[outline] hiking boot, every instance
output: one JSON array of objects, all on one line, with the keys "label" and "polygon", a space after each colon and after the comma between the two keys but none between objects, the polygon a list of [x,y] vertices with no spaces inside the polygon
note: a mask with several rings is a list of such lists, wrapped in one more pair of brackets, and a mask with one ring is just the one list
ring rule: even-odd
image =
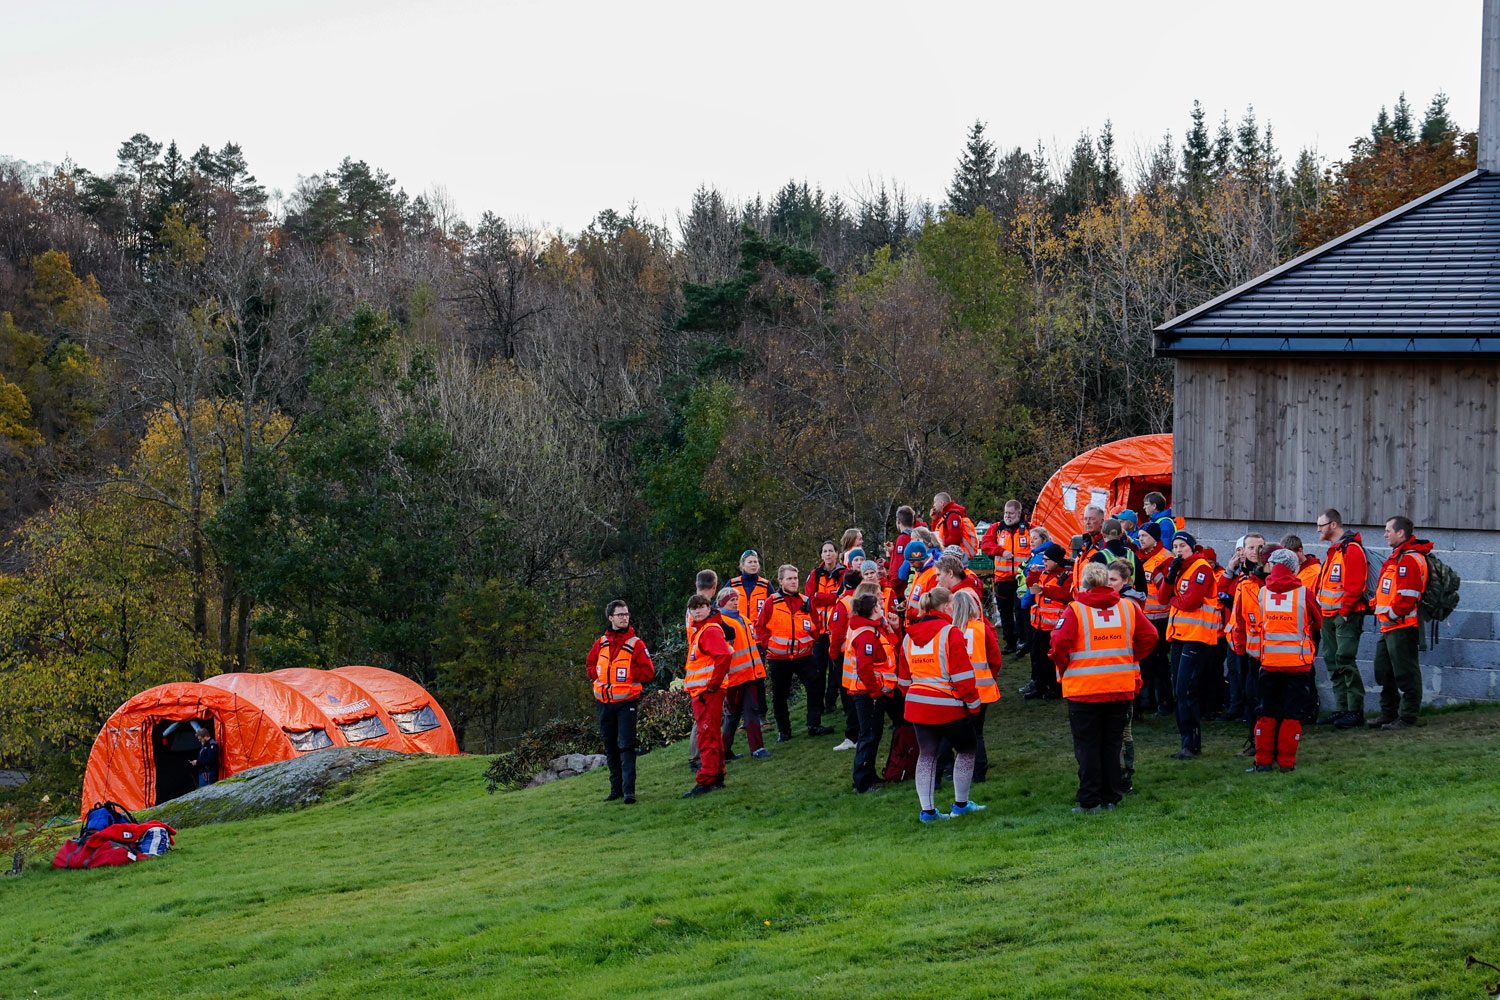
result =
[{"label": "hiking boot", "polygon": [[1019,693],[1025,698],[1029,699],[1039,696],[1038,690],[1033,682],[1029,682],[1019,689]]},{"label": "hiking boot", "polygon": [[636,804],[636,798],[634,794],[626,794],[623,799],[623,804],[628,805]]},{"label": "hiking boot", "polygon": [[711,791],[711,787],[704,785],[695,785],[692,789],[680,796],[685,799],[705,795]]},{"label": "hiking boot", "polygon": [[1273,770],[1273,766],[1269,764],[1256,764],[1246,769],[1246,773],[1269,773]]},{"label": "hiking boot", "polygon": [[831,727],[822,725],[809,727],[808,732],[808,736],[813,737],[822,736],[831,734],[835,731]]},{"label": "hiking boot", "polygon": [[866,787],[853,789],[858,794],[866,794],[884,789],[885,785],[881,782],[876,782]]},{"label": "hiking boot", "polygon": [[1169,759],[1181,760],[1182,761],[1193,760],[1199,755],[1191,750],[1184,748],[1173,754],[1168,755]]},{"label": "hiking boot", "polygon": [[1384,731],[1397,731],[1409,728],[1413,728],[1416,724],[1403,719],[1399,718],[1380,727]]},{"label": "hiking boot", "polygon": [[1398,720],[1396,716],[1383,713],[1374,719],[1367,722],[1368,727],[1374,729],[1379,729]]},{"label": "hiking boot", "polygon": [[1316,723],[1318,725],[1336,725],[1347,713],[1341,709],[1319,718]]},{"label": "hiking boot", "polygon": [[751,757],[757,759],[767,759],[772,757],[772,752],[768,749],[764,747],[752,752]]},{"label": "hiking boot", "polygon": [[688,762],[689,769],[695,771],[695,772],[701,768],[701,759],[698,757],[692,757]]},{"label": "hiking boot", "polygon": [[777,743],[784,743],[790,741],[793,737],[787,733],[778,733],[777,738]]},{"label": "hiking boot", "polygon": [[720,775],[709,787],[716,790],[725,788],[725,783],[724,778]]},{"label": "hiking boot", "polygon": [[1280,766],[1279,771],[1284,774],[1293,772],[1296,768],[1296,764],[1286,766]]},{"label": "hiking boot", "polygon": [[617,800],[623,797],[622,793],[619,791],[611,791],[611,793],[602,801],[609,802]]},{"label": "hiking boot", "polygon": [[1002,655],[1015,655],[1017,651],[1016,647],[1012,644],[1008,644],[1002,648]]},{"label": "hiking boot", "polygon": [[1343,718],[1333,723],[1335,729],[1342,730],[1362,726],[1365,722],[1365,717],[1363,711],[1350,711],[1343,714]]},{"label": "hiking boot", "polygon": [[854,749],[856,746],[855,741],[845,738],[841,743],[832,748],[835,751],[842,751]]}]

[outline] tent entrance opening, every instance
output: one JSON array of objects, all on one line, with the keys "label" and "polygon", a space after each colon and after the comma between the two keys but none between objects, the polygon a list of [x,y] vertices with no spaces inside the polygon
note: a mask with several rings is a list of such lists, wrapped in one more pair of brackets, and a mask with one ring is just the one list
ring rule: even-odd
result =
[{"label": "tent entrance opening", "polygon": [[170,720],[157,722],[152,728],[152,743],[155,772],[155,805],[171,800],[197,789],[197,771],[192,761],[197,757],[199,749],[198,729],[214,734],[213,719],[196,719],[191,720]]}]

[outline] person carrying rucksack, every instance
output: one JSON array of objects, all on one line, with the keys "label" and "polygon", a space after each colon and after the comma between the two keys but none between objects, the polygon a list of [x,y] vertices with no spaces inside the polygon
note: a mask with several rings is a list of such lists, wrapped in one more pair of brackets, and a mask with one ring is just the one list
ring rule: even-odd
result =
[{"label": "person carrying rucksack", "polygon": [[1413,537],[1414,525],[1410,519],[1398,515],[1387,520],[1384,531],[1386,539],[1392,550],[1382,567],[1376,586],[1374,605],[1379,634],[1374,661],[1375,681],[1381,685],[1379,717],[1369,723],[1371,727],[1392,732],[1415,725],[1422,698],[1422,680],[1417,656],[1420,627],[1418,607],[1429,580],[1428,554],[1433,544]]}]

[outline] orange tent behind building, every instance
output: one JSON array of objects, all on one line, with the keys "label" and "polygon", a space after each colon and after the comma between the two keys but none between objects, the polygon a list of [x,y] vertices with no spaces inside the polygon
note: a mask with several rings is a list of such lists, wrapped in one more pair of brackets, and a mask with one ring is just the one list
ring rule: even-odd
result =
[{"label": "orange tent behind building", "polygon": [[332,671],[303,668],[288,668],[270,672],[264,675],[301,692],[339,729],[350,745],[388,749],[408,753],[409,747],[392,718],[381,705],[380,701],[349,678]]},{"label": "orange tent behind building", "polygon": [[349,745],[343,734],[307,695],[267,674],[237,672],[218,675],[204,680],[205,684],[233,692],[253,703],[269,716],[287,736],[296,751],[302,753],[333,746]]},{"label": "orange tent behind building", "polygon": [[198,744],[193,723],[210,724],[220,747],[220,779],[251,767],[295,757],[297,752],[289,737],[266,711],[235,692],[206,684],[179,682],[154,687],[129,699],[106,721],[91,751],[82,790],[83,814],[96,802],[112,801],[132,810],[148,807],[186,793],[196,786],[195,771],[190,762],[196,756]]},{"label": "orange tent behind building", "polygon": [[374,697],[392,718],[410,751],[440,754],[458,754],[459,749],[453,728],[439,703],[417,681],[398,673],[374,666],[353,665],[336,668],[333,672],[349,679]]},{"label": "orange tent behind building", "polygon": [[1156,434],[1123,439],[1105,444],[1080,454],[1059,468],[1042,488],[1029,523],[1047,528],[1054,541],[1067,548],[1071,538],[1083,532],[1082,516],[1085,506],[1097,505],[1112,513],[1128,508],[1143,518],[1142,502],[1147,492],[1161,492],[1170,504],[1172,477],[1172,434]]}]

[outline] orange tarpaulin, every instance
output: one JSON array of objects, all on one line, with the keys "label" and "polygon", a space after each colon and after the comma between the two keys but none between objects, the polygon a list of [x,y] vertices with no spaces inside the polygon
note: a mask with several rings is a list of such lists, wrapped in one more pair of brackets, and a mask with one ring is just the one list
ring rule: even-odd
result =
[{"label": "orange tarpaulin", "polygon": [[348,678],[331,671],[302,668],[286,668],[263,675],[301,691],[341,731],[350,745],[388,749],[408,753],[409,748],[393,720],[375,697]]},{"label": "orange tarpaulin", "polygon": [[365,691],[374,696],[395,722],[410,751],[443,754],[457,754],[459,750],[454,732],[445,713],[436,700],[416,681],[401,674],[373,666],[353,665],[337,668],[332,672],[348,678]]},{"label": "orange tarpaulin", "polygon": [[[210,720],[220,748],[220,779],[254,766],[292,758],[297,754],[288,738],[272,718],[253,703],[231,691],[204,684],[181,682],[154,687],[126,701],[104,724],[91,750],[82,792],[83,814],[96,802],[113,801],[131,810],[158,804],[158,784],[163,777],[187,780],[192,776],[187,761],[169,760],[157,741],[156,727],[163,723]],[[167,766],[184,774],[163,772]]]},{"label": "orange tarpaulin", "polygon": [[295,749],[306,752],[327,747],[349,745],[342,733],[304,693],[266,674],[236,672],[214,676],[205,680],[205,684],[234,692],[259,707],[287,734]]},{"label": "orange tarpaulin", "polygon": [[1154,491],[1163,493],[1170,503],[1172,468],[1172,434],[1159,434],[1128,438],[1102,445],[1081,454],[1063,465],[1044,485],[1033,511],[1030,524],[1046,527],[1054,541],[1068,549],[1070,538],[1083,532],[1082,516],[1084,508],[1092,504],[1104,508],[1108,514],[1129,508],[1143,519],[1141,504],[1146,493]]}]

